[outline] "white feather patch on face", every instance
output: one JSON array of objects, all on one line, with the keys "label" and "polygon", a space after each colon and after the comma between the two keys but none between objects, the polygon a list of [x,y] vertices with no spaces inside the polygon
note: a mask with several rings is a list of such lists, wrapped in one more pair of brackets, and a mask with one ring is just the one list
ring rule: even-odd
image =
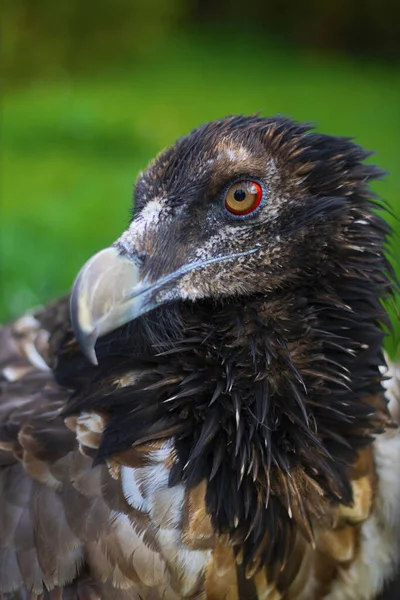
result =
[{"label": "white feather patch on face", "polygon": [[224,247],[226,242],[231,242],[233,236],[237,236],[238,232],[238,228],[234,226],[224,226],[226,227],[221,227],[220,231],[215,235],[209,238],[205,244],[197,249],[195,255],[195,260],[205,260],[212,257],[217,255],[220,250],[221,246]]},{"label": "white feather patch on face", "polygon": [[118,241],[129,253],[135,245],[135,240],[143,235],[146,229],[154,227],[159,223],[161,213],[164,208],[165,210],[165,200],[158,198],[154,198],[145,204],[142,210],[134,219],[127,230],[121,236]]},{"label": "white feather patch on face", "polygon": [[348,569],[340,569],[337,578],[325,600],[372,600],[382,589],[384,583],[394,576],[400,555],[400,431],[394,432],[390,431],[377,437],[373,445],[376,469],[378,478],[378,489],[374,507],[370,517],[361,527],[360,536],[360,545],[357,558]]}]

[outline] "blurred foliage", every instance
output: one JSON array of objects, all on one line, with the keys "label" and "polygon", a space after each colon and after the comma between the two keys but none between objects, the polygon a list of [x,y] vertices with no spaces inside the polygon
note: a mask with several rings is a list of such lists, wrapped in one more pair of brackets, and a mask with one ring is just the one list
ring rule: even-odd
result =
[{"label": "blurred foliage", "polygon": [[[367,55],[393,60],[400,58],[400,38],[399,34],[400,4],[397,0],[248,0],[161,0],[98,0],[94,3],[74,0],[2,0],[2,59],[3,73],[9,81],[24,80],[36,77],[60,76],[64,73],[103,67],[128,58],[135,60],[149,58],[161,50],[164,41],[174,36],[179,27],[190,27],[213,23],[218,32],[232,26],[242,26],[249,30],[260,31],[270,39],[278,37],[287,42],[310,48]],[[236,36],[229,41],[232,46],[237,42]]]},{"label": "blurred foliage", "polygon": [[155,53],[166,38],[173,34],[173,28],[177,26],[186,13],[186,2],[179,0],[99,0],[93,2],[78,0],[3,0],[2,13],[2,57],[3,71],[8,81],[12,81],[36,77],[61,76],[66,73],[112,64],[123,56],[130,56],[139,59]]},{"label": "blurred foliage", "polygon": [[[280,112],[301,120],[316,121],[323,132],[353,136],[365,147],[379,151],[374,160],[391,174],[375,188],[389,203],[394,215],[386,215],[396,231],[392,250],[400,257],[400,108],[400,72],[393,58],[399,57],[398,41],[393,36],[396,20],[390,16],[389,0],[336,0],[303,2],[246,0],[245,7],[236,0],[113,0],[99,0],[95,3],[72,0],[2,0],[2,73],[8,84],[2,102],[0,203],[0,320],[7,319],[68,290],[77,271],[89,255],[117,238],[128,223],[133,183],[139,170],[160,150],[200,123],[232,113],[249,114],[261,109],[264,115]],[[399,340],[400,322],[392,306],[391,311]],[[369,54],[373,59],[362,59],[356,54]]]},{"label": "blurred foliage", "polygon": [[255,25],[270,35],[304,48],[316,49],[336,53],[350,53],[360,56],[378,57],[392,61],[400,58],[400,2],[396,0],[245,0],[197,0],[197,8],[196,17],[203,22],[217,22],[220,27],[239,22]]}]

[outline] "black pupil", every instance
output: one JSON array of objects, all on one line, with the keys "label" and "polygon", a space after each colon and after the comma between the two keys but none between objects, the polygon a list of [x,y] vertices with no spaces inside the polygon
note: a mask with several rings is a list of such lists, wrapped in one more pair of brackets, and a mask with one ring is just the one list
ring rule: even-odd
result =
[{"label": "black pupil", "polygon": [[241,189],[237,189],[234,193],[234,199],[239,202],[240,202],[245,200],[247,195],[244,189],[239,188]]}]

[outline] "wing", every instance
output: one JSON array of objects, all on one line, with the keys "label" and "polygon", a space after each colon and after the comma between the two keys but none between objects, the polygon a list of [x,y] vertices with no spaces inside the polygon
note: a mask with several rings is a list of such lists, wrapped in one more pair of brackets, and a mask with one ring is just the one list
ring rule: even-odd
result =
[{"label": "wing", "polygon": [[[72,594],[85,587],[83,572],[85,539],[93,539],[106,524],[109,511],[101,500],[78,492],[80,474],[83,465],[77,463],[76,438],[65,426],[60,415],[68,394],[55,384],[49,362],[49,333],[35,317],[29,315],[0,330],[0,586],[0,592],[11,598],[34,597],[52,589],[51,597],[56,597],[62,587],[68,586],[68,594]],[[67,511],[67,495],[82,501],[82,512]],[[79,514],[89,517],[84,528],[79,531],[77,520]],[[71,484],[70,475],[74,470],[77,474],[76,486]],[[82,580],[71,585],[82,572]],[[58,306],[61,314],[64,307]]]},{"label": "wing", "polygon": [[204,485],[186,492],[181,484],[168,488],[169,471],[174,463],[173,443],[167,439],[145,444],[115,456],[105,464],[93,466],[93,454],[100,442],[105,420],[101,414],[85,413],[67,419],[68,428],[61,415],[70,394],[56,383],[53,374],[57,343],[67,319],[67,302],[60,302],[36,316],[29,315],[0,330],[0,598],[12,599],[44,597],[54,599],[65,598],[134,600],[140,598],[173,600],[194,595],[203,586],[206,567],[209,571],[207,585],[222,583],[226,592],[226,555],[221,566],[208,567],[213,539],[211,524],[205,510]]}]

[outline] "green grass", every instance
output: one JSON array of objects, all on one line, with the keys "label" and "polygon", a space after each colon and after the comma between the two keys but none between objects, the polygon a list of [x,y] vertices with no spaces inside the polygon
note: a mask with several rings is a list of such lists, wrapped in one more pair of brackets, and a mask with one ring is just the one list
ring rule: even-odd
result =
[{"label": "green grass", "polygon": [[[137,174],[158,151],[198,124],[231,113],[252,113],[260,109],[266,115],[279,112],[301,120],[316,121],[320,130],[328,133],[353,136],[364,146],[377,151],[376,162],[390,173],[375,189],[389,202],[395,215],[400,218],[400,72],[394,67],[329,58],[267,45],[260,37],[229,33],[177,38],[157,57],[138,67],[125,62],[112,71],[50,82],[37,82],[23,89],[8,92],[3,103],[1,202],[1,280],[0,317],[4,320],[68,290],[79,267],[90,254],[113,241],[128,223],[133,183]],[[399,255],[399,237],[392,248]],[[400,228],[394,217],[390,219],[400,234]]]}]

